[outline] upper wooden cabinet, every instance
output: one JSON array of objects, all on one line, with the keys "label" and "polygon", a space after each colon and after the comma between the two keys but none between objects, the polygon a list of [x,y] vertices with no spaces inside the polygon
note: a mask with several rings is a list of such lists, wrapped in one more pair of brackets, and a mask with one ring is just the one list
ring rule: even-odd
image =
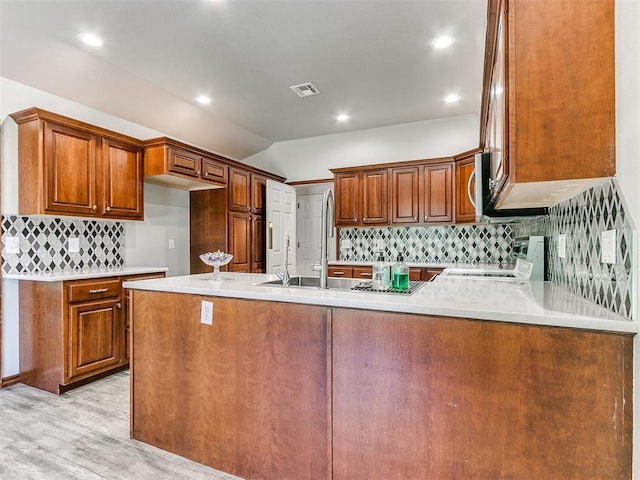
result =
[{"label": "upper wooden cabinet", "polygon": [[335,226],[356,226],[402,224],[449,223],[453,222],[453,166],[452,159],[445,158],[349,168],[333,169],[335,189]]},{"label": "upper wooden cabinet", "polygon": [[420,166],[407,166],[405,167],[397,167],[391,169],[391,188],[392,210],[391,223],[397,224],[408,223],[418,223],[420,218],[419,208],[420,204],[419,192],[420,186]]},{"label": "upper wooden cabinet", "polygon": [[18,123],[18,181],[19,215],[41,214],[81,216],[85,217],[143,220],[142,158],[140,141],[126,136],[36,108],[32,108],[10,115]]},{"label": "upper wooden cabinet", "polygon": [[615,172],[614,0],[597,0],[586,2],[567,0],[489,0],[481,129],[480,143],[492,153],[493,194],[497,208],[547,207],[554,204],[597,182],[599,178],[613,176]]},{"label": "upper wooden cabinet", "polygon": [[475,215],[475,207],[472,203],[470,196],[475,196],[475,176],[472,176],[475,168],[475,154],[478,151],[472,151],[461,154],[455,158],[455,222],[460,223],[473,222],[476,220]]},{"label": "upper wooden cabinet", "polygon": [[389,223],[389,208],[388,195],[389,183],[388,179],[389,173],[387,167],[367,170],[337,173],[334,178],[335,188],[335,211],[336,225],[341,226],[376,225]]},{"label": "upper wooden cabinet", "polygon": [[161,137],[143,142],[144,148],[144,175],[147,182],[189,190],[200,190],[226,187],[228,175],[228,164],[226,159],[214,154],[166,137]]},{"label": "upper wooden cabinet", "polygon": [[442,164],[425,165],[423,168],[421,190],[420,195],[422,199],[421,206],[422,206],[421,219],[423,223],[449,223],[454,220],[453,203],[453,162],[447,162]]},{"label": "upper wooden cabinet", "polygon": [[344,173],[336,173],[334,179],[335,201],[335,226],[357,226],[360,221],[360,190],[359,186],[360,182],[360,172],[348,172]]}]

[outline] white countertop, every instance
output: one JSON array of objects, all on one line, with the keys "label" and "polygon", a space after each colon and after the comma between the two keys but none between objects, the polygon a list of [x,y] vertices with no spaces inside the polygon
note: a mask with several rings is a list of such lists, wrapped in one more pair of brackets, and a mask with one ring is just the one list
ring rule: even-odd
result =
[{"label": "white countertop", "polygon": [[169,268],[161,267],[120,267],[116,268],[100,269],[76,270],[13,274],[3,274],[1,278],[11,280],[51,282],[71,280],[76,280],[98,278],[116,276],[122,276],[166,272]]},{"label": "white countertop", "polygon": [[360,292],[340,290],[324,290],[303,288],[254,285],[261,282],[276,280],[276,275],[233,273],[224,272],[224,281],[209,281],[210,274],[203,274],[123,283],[125,288],[200,295],[238,298],[394,312],[446,316],[517,323],[566,327],[634,333],[638,331],[637,322],[626,319],[548,282],[507,282],[499,280],[437,277],[434,281],[426,283],[412,295]]}]

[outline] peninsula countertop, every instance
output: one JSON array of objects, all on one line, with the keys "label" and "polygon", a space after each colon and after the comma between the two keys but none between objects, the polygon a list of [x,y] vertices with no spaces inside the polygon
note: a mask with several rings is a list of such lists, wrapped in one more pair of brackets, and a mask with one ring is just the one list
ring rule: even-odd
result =
[{"label": "peninsula countertop", "polygon": [[222,281],[209,280],[210,274],[204,274],[125,282],[123,286],[130,289],[249,299],[403,313],[444,316],[537,325],[555,326],[630,333],[638,332],[638,323],[615,314],[597,305],[587,301],[549,282],[506,282],[501,280],[437,277],[434,281],[426,283],[411,295],[366,292],[332,289],[326,290],[260,285],[259,283],[278,279],[275,275],[224,272]]}]

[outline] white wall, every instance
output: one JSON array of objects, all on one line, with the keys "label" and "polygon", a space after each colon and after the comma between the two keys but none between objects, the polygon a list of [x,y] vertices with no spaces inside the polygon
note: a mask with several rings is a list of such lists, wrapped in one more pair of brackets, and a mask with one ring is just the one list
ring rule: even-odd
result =
[{"label": "white wall", "polygon": [[[143,223],[137,222],[125,222],[125,257],[127,266],[150,266],[169,267],[168,276],[185,275],[189,274],[190,267],[189,250],[189,218],[190,214],[189,203],[189,192],[172,188],[149,184],[144,184],[144,210],[145,219]],[[169,240],[173,240],[174,248],[169,249]]]},{"label": "white wall", "polygon": [[435,158],[454,155],[477,147],[479,142],[479,118],[473,114],[442,119],[410,123],[372,129],[274,143],[268,149],[246,158],[242,162],[282,175],[290,181],[310,180],[332,178],[331,168],[429,158]]}]

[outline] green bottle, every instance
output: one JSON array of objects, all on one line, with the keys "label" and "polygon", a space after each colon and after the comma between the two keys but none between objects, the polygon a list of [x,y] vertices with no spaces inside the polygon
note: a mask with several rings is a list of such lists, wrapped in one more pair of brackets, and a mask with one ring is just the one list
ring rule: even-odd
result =
[{"label": "green bottle", "polygon": [[397,260],[392,269],[392,288],[398,291],[406,291],[409,287],[409,270],[408,266],[404,263],[402,255],[399,255]]}]

